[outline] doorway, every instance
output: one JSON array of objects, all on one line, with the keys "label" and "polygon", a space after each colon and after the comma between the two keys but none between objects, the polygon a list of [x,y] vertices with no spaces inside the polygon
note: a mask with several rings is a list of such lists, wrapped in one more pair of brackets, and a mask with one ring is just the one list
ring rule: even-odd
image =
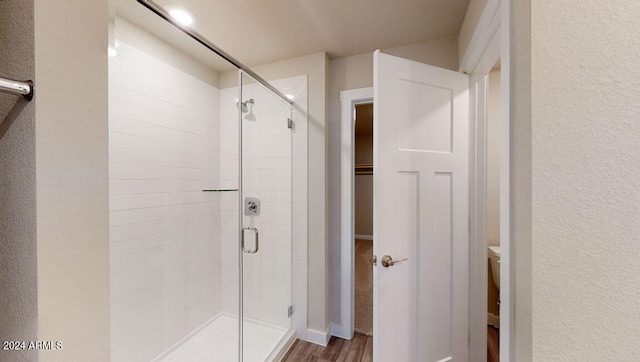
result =
[{"label": "doorway", "polygon": [[[354,187],[355,181],[355,172],[355,136],[356,108],[360,105],[373,105],[373,87],[340,91],[341,103],[341,142],[342,146],[341,151],[341,228],[340,234],[341,243],[341,279],[340,324],[332,327],[332,335],[346,339],[352,339],[354,333],[355,295],[355,259],[354,255],[355,243]],[[371,263],[366,268],[370,270]]]},{"label": "doorway", "polygon": [[500,123],[500,62],[497,62],[487,75],[486,98],[486,144],[485,148],[486,164],[486,237],[488,256],[487,281],[487,362],[499,362],[500,317],[500,259],[501,255],[500,240],[500,153],[501,144]]},{"label": "doorway", "polygon": [[508,236],[505,232],[509,225],[508,214],[508,187],[504,180],[506,171],[509,167],[505,160],[508,149],[508,138],[505,134],[504,93],[504,84],[499,53],[488,52],[486,65],[471,76],[472,106],[472,122],[474,126],[474,159],[472,163],[472,172],[471,241],[472,255],[470,259],[471,267],[471,352],[482,360],[493,362],[499,360],[499,356],[508,350],[508,343],[502,343],[509,334],[509,313],[511,303],[505,290],[509,288],[509,271],[505,266],[508,261]]},{"label": "doorway", "polygon": [[354,252],[354,332],[369,336],[373,336],[373,272],[371,266],[371,262],[373,258],[373,163],[373,103],[364,103],[355,105],[354,146]]},{"label": "doorway", "polygon": [[[471,344],[470,348],[472,355],[478,356],[479,360],[490,360],[488,339],[498,337],[498,357],[504,361],[515,361],[514,348],[515,341],[514,316],[515,309],[514,298],[513,230],[511,226],[511,200],[512,180],[510,155],[512,95],[513,88],[510,61],[509,2],[489,0],[476,29],[468,49],[461,62],[460,71],[470,74],[471,122],[473,129],[471,173],[472,177],[470,226],[472,255],[471,262]],[[500,261],[496,267],[491,269],[489,256],[497,254],[488,247],[500,245],[499,254]],[[497,140],[498,148],[492,157],[489,143],[497,144],[490,139],[492,133]],[[500,205],[492,212],[489,205],[492,199]],[[497,162],[496,170],[491,177],[490,162]],[[489,289],[496,286],[497,292],[493,297]],[[499,333],[494,329],[488,324],[499,325]],[[499,308],[495,308],[495,297],[499,298]],[[493,113],[494,123],[489,120],[489,113]]]}]

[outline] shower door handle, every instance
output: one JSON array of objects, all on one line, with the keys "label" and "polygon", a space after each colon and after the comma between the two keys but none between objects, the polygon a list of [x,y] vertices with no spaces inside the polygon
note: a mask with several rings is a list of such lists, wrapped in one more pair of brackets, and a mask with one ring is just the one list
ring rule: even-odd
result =
[{"label": "shower door handle", "polygon": [[[253,254],[253,253],[257,253],[259,249],[259,232],[257,228],[253,227],[243,227],[241,233],[242,231],[242,235],[241,239],[242,243],[242,248],[243,252]],[[245,231],[247,230],[254,231],[255,235],[255,249],[249,249],[245,248]]]}]

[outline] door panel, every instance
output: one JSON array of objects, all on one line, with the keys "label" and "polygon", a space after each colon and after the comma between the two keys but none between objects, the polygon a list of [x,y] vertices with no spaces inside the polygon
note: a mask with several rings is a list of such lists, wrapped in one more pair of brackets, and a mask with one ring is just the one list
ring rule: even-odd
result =
[{"label": "door panel", "polygon": [[430,84],[419,83],[404,79],[398,79],[402,83],[399,88],[402,92],[398,97],[405,97],[410,108],[406,109],[407,118],[398,118],[399,125],[398,144],[399,149],[429,152],[451,152],[452,147],[451,136],[452,131],[451,108],[451,90],[437,87]]},{"label": "door panel", "polygon": [[[374,269],[374,358],[378,361],[468,361],[468,89],[468,78],[463,74],[383,54],[378,51],[374,56],[374,251],[379,261]],[[381,262],[384,255],[390,255],[394,260],[409,259],[386,267]]]}]

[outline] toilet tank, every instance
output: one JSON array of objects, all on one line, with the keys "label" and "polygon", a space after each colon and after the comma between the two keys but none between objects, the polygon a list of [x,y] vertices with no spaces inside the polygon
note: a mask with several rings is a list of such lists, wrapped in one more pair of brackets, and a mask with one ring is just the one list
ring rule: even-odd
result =
[{"label": "toilet tank", "polygon": [[491,269],[494,283],[497,288],[500,289],[500,246],[488,246],[489,252],[488,252],[490,264]]}]

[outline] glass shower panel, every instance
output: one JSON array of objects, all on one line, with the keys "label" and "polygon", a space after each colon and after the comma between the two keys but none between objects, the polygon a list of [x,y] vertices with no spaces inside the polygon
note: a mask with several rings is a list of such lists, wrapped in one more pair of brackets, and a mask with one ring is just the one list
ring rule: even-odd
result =
[{"label": "glass shower panel", "polygon": [[292,230],[291,139],[292,135],[290,122],[292,111],[291,105],[272,93],[245,73],[241,73],[242,84],[238,106],[242,132],[242,185],[240,195],[242,202],[241,260],[242,264],[242,347],[243,361],[271,361],[287,337],[291,326],[290,310],[292,291]]}]

